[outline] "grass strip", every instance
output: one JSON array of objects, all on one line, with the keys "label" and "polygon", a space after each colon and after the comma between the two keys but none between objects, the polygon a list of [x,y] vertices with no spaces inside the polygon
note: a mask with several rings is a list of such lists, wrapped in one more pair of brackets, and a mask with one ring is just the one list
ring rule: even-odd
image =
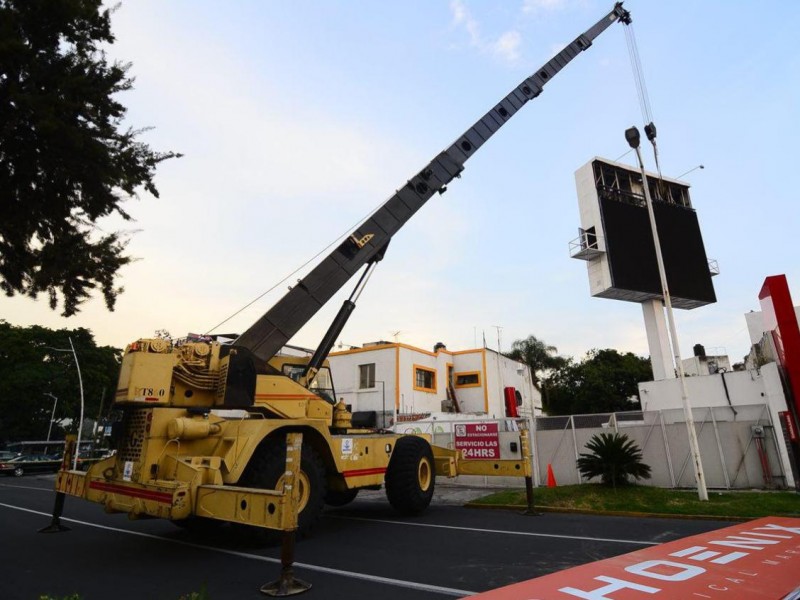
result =
[{"label": "grass strip", "polygon": [[[709,502],[699,502],[696,491],[678,490],[636,485],[621,486],[616,488],[607,487],[599,484],[582,484],[549,488],[535,488],[534,493],[534,502],[537,507],[593,512],[622,512],[726,517],[755,518],[767,516],[800,516],[800,494],[793,491],[709,491]],[[527,507],[525,489],[508,489],[469,502],[470,506],[489,506],[498,505]]]}]

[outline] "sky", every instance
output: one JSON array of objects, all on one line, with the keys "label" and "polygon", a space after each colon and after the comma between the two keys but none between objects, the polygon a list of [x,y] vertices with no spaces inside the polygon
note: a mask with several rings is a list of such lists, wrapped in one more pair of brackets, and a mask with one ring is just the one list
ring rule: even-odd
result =
[{"label": "sky", "polygon": [[[125,288],[112,313],[98,296],[85,304],[79,315],[67,319],[49,309],[46,298],[0,298],[0,317],[13,325],[92,329],[99,344],[121,346],[164,329],[176,337],[213,330],[217,333],[241,332],[269,309],[306,270],[296,271],[375,209],[519,83],[612,8],[613,2],[594,0],[353,0],[237,1],[123,1],[111,18],[116,41],[107,54],[130,65],[135,88],[118,96],[128,108],[127,125],[145,130],[140,139],[159,151],[178,151],[185,156],[161,164],[157,173],[158,200],[144,192],[124,203],[135,223],[110,218],[100,224],[104,231],[127,231],[128,251],[137,260],[122,269],[118,283]],[[623,131],[643,124],[622,24],[614,24],[555,78],[468,161],[462,176],[422,208],[394,238],[338,342],[346,346],[384,339],[429,348],[441,340],[453,351],[483,345],[508,351],[513,341],[534,334],[566,356],[580,357],[594,347],[649,355],[640,306],[631,303],[590,297],[586,263],[570,258],[568,243],[578,236],[579,217],[574,172],[595,155],[634,164]],[[785,273],[796,304],[800,303],[800,210],[794,181],[800,125],[800,56],[796,41],[800,4],[791,0],[629,1],[634,30],[658,136],[662,173],[688,181],[709,257],[717,260],[721,273],[713,279],[718,303],[675,314],[682,356],[690,356],[695,343],[739,361],[751,348],[743,314],[759,308],[758,294],[765,277]],[[352,286],[346,286],[291,342],[314,348]]]}]

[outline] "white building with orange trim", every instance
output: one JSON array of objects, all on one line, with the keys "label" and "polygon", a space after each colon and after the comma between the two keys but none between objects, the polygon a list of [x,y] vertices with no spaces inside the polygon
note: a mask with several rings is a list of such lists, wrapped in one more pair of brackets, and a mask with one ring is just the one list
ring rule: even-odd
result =
[{"label": "white building with orange trim", "polygon": [[375,342],[348,350],[330,353],[329,359],[337,395],[356,412],[375,412],[377,426],[388,426],[394,421],[410,417],[442,412],[478,415],[488,418],[503,418],[508,416],[506,406],[506,388],[511,388],[519,416],[526,417],[542,413],[541,396],[532,383],[530,369],[526,364],[513,360],[487,348],[451,351],[439,344],[434,352],[401,343]]}]

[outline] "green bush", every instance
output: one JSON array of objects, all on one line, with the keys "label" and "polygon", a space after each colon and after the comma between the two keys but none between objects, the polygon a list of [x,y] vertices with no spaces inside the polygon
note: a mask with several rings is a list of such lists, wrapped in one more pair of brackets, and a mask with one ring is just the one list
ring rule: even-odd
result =
[{"label": "green bush", "polygon": [[581,453],[577,463],[582,476],[588,479],[595,477],[600,477],[603,484],[615,486],[629,483],[629,476],[638,479],[649,479],[651,475],[651,468],[642,462],[642,452],[636,443],[629,439],[627,435],[618,433],[601,433],[593,436],[585,446],[590,453]]}]

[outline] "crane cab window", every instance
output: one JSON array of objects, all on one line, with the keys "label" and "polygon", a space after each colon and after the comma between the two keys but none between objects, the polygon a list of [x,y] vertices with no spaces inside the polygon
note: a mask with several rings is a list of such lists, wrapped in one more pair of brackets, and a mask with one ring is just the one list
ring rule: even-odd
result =
[{"label": "crane cab window", "polygon": [[309,390],[321,397],[332,404],[336,404],[335,397],[336,397],[331,374],[329,367],[321,367],[316,376],[309,386]]},{"label": "crane cab window", "polygon": [[284,375],[296,382],[299,382],[305,370],[306,365],[298,364],[284,364],[282,368],[283,375]]},{"label": "crane cab window", "polygon": [[[321,367],[313,380],[308,387],[309,390],[332,404],[335,404],[335,391],[333,385],[332,377],[328,367]],[[300,382],[307,365],[299,364],[284,364],[282,368],[282,374],[296,382]]]}]

